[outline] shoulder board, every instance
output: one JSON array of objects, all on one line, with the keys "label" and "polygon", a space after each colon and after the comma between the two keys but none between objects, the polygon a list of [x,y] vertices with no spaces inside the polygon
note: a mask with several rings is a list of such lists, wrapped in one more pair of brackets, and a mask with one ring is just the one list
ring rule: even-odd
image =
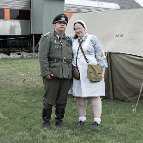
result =
[{"label": "shoulder board", "polygon": [[42,35],[44,37],[48,36],[48,35],[52,33],[50,32],[47,33]]}]

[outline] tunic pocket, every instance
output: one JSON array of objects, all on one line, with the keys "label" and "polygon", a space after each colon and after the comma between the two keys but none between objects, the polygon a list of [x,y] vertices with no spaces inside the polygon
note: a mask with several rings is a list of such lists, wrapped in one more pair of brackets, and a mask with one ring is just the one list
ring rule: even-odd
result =
[{"label": "tunic pocket", "polygon": [[59,63],[58,62],[54,63],[56,62],[52,63],[50,63],[49,68],[52,73],[54,77],[58,77],[60,73],[59,68]]}]

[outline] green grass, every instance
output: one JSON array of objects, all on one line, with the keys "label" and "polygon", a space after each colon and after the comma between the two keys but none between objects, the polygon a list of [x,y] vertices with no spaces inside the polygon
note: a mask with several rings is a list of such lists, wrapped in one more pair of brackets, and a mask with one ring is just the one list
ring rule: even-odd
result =
[{"label": "green grass", "polygon": [[90,129],[90,125],[93,120],[93,117],[90,105],[90,103],[87,110],[87,122],[83,128],[76,128],[76,122],[78,121],[78,117],[76,107],[76,103],[75,99],[69,96],[64,121],[65,128],[59,129],[54,126],[54,110],[53,108],[52,121],[52,129],[48,132],[44,132],[42,129],[41,110],[42,112],[42,100],[43,92],[42,81],[40,75],[38,59],[0,59],[0,143],[142,143],[143,141],[143,104],[139,103],[136,114],[133,114],[133,106],[136,103],[116,101],[111,101],[107,99],[103,99],[103,104],[102,125],[97,129]]}]

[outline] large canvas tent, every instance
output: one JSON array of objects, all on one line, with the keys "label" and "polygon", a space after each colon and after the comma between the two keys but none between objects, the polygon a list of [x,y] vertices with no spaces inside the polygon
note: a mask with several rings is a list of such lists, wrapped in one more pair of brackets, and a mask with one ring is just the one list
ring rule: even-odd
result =
[{"label": "large canvas tent", "polygon": [[[78,13],[73,15],[69,22],[67,29],[67,34],[74,35],[73,26],[73,22],[78,19],[84,20],[87,25],[88,32],[97,36],[101,42],[104,48],[104,51],[108,53],[107,55],[109,67],[106,74],[106,96],[112,99],[117,99],[125,101],[137,101],[140,89],[143,82],[143,27],[142,29],[143,23],[143,19],[142,17],[143,13],[143,9],[131,9],[127,10],[120,10],[98,13]],[[143,92],[142,92],[140,100],[143,100]]]}]

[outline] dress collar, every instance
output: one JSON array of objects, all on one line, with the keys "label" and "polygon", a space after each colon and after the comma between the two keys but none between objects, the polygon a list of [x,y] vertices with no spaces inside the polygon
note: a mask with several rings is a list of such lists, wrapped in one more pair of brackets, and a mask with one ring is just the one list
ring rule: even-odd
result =
[{"label": "dress collar", "polygon": [[82,38],[78,38],[78,41],[82,41],[83,42],[87,39],[88,33],[86,33]]}]

